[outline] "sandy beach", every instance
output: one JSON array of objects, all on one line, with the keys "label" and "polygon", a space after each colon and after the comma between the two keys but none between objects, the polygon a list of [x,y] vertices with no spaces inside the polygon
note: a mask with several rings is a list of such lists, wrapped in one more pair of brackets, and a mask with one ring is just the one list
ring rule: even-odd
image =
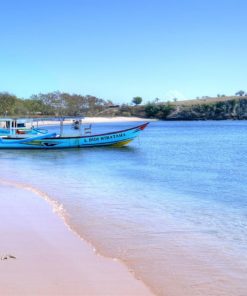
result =
[{"label": "sandy beach", "polygon": [[138,117],[85,117],[83,121],[88,122],[96,123],[105,122],[136,122],[141,121],[139,122],[148,121],[157,121],[153,119],[142,118]]},{"label": "sandy beach", "polygon": [[103,257],[95,253],[92,247],[86,242],[82,240],[66,226],[64,222],[54,210],[51,205],[37,194],[29,190],[4,183],[0,183],[0,206],[1,210],[0,223],[0,231],[1,235],[0,246],[0,295],[115,295],[134,295],[153,295],[141,281],[136,279],[132,273],[121,263],[112,259]]},{"label": "sandy beach", "polygon": [[[158,121],[155,119],[151,119],[136,117],[86,117],[82,119],[82,124],[99,123],[112,123],[117,122],[143,122]],[[58,124],[58,122],[54,121],[41,121],[40,120],[39,125],[51,125]],[[73,120],[71,119],[65,121],[65,124],[72,124]]]}]

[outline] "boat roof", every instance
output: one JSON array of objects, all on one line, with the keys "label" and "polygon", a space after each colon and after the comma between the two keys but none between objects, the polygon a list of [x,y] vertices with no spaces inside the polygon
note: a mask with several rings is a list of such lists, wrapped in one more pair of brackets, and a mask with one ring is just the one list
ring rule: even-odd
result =
[{"label": "boat roof", "polygon": [[56,117],[45,117],[33,118],[34,123],[35,122],[40,121],[58,121],[75,120],[81,120],[85,118],[86,117],[80,116],[60,116]]},{"label": "boat roof", "polygon": [[15,121],[23,123],[27,122],[31,122],[33,120],[30,118],[16,118],[12,117],[14,118],[9,118],[3,117],[5,118],[0,118],[0,122],[13,121]]},{"label": "boat roof", "polygon": [[5,118],[0,118],[0,122],[13,121],[22,122],[20,123],[31,122],[48,121],[58,121],[75,120],[80,120],[85,118],[82,116],[58,116],[56,117],[43,117],[27,118],[11,117],[13,118],[8,117],[10,118],[4,117]]}]

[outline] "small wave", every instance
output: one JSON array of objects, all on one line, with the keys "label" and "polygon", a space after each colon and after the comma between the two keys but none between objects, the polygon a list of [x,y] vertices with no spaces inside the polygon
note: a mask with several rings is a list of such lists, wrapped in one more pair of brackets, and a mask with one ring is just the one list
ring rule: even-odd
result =
[{"label": "small wave", "polygon": [[14,181],[7,180],[3,179],[0,179],[0,184],[5,185],[11,186],[24,190],[29,191],[33,193],[49,203],[52,207],[53,212],[56,213],[66,222],[66,215],[68,215],[64,208],[62,204],[56,201],[46,193],[30,185]]}]

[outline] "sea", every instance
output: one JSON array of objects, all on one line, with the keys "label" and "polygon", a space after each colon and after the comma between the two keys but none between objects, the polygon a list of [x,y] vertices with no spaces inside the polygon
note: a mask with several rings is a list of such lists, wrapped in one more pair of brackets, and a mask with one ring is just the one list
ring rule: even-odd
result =
[{"label": "sea", "polygon": [[[98,254],[119,260],[128,267],[135,277],[141,280],[157,295],[166,295],[170,296],[217,295],[242,296],[247,295],[247,121],[176,121],[170,122],[158,121],[151,122],[138,138],[127,146],[122,148],[113,148],[107,147],[60,150],[0,150],[0,178],[12,182],[33,188],[57,204],[68,225],[83,239],[92,245]],[[124,129],[137,125],[131,121],[122,123],[96,123],[91,127],[94,134]],[[70,126],[66,126],[65,133],[76,133]],[[58,131],[58,126],[51,126],[49,130]]]}]

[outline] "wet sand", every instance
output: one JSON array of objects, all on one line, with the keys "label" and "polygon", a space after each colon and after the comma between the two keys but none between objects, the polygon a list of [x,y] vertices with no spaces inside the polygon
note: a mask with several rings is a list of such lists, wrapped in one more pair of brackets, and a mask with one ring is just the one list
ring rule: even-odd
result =
[{"label": "wet sand", "polygon": [[[0,184],[0,207],[1,211],[0,220],[0,232],[1,236],[0,243],[0,266],[0,295],[115,295],[134,295],[152,295],[148,288],[139,280],[134,277],[123,264],[118,261],[100,256],[94,252],[93,248],[89,244],[82,240],[67,227],[59,215],[53,211],[52,206],[33,192],[4,184]],[[5,255],[11,255],[17,258],[10,258]]]}]

